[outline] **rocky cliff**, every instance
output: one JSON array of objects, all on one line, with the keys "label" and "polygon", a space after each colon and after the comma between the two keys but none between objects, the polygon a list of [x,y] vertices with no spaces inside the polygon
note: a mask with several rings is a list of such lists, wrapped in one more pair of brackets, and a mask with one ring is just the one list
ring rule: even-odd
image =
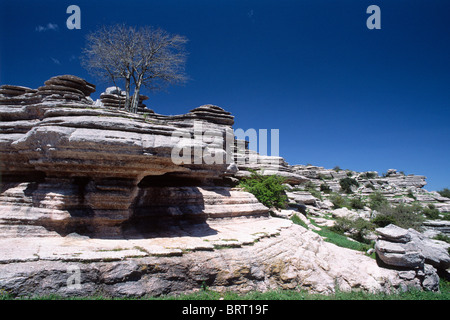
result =
[{"label": "rocky cliff", "polygon": [[[199,107],[184,115],[166,116],[150,113],[138,115],[106,107],[95,107],[89,96],[94,86],[75,76],[59,76],[46,81],[44,86],[33,92],[10,96],[4,87],[0,108],[1,126],[0,154],[1,158],[2,186],[1,194],[3,230],[7,224],[10,233],[22,226],[44,226],[64,234],[83,231],[98,236],[119,237],[124,228],[133,228],[132,224],[148,223],[165,225],[164,219],[205,219],[218,217],[267,214],[268,210],[250,194],[224,186],[230,164],[213,162],[208,164],[202,159],[185,163],[175,164],[172,160],[172,150],[179,145],[198,148],[204,158],[208,155],[224,157],[226,136],[232,131],[233,117],[229,113],[218,107],[208,105]],[[202,127],[202,133],[207,132],[215,138],[211,143],[194,138],[194,125]]]},{"label": "rocky cliff", "polygon": [[[282,157],[261,156],[233,138],[234,116],[216,105],[202,105],[183,115],[164,116],[145,108],[141,97],[138,115],[122,111],[123,95],[119,88],[109,88],[95,103],[90,97],[96,86],[76,76],[65,75],[51,78],[37,89],[8,85],[0,86],[0,168],[1,174],[0,209],[0,288],[12,294],[38,294],[87,295],[101,292],[111,295],[156,295],[194,290],[205,284],[217,290],[232,289],[240,291],[286,288],[306,288],[312,292],[331,293],[338,287],[342,290],[388,291],[406,287],[407,282],[396,271],[382,267],[361,252],[342,248],[324,241],[319,235],[287,220],[269,216],[269,210],[251,194],[236,187],[236,181],[249,175],[249,170],[259,170],[264,174],[275,174],[286,177],[293,214],[300,216],[299,208],[320,214],[331,208],[328,202],[301,188],[307,183],[318,189],[325,180],[331,189],[338,189],[339,179],[348,174],[311,166],[289,166]],[[405,194],[409,187],[419,196],[424,185],[424,177],[398,175],[392,171],[388,177],[355,174],[363,185],[357,192],[385,191]],[[74,270],[78,271],[80,286],[69,286]],[[445,204],[439,209],[444,212],[449,199],[434,196],[433,201]],[[246,161],[252,157],[257,162]]]}]

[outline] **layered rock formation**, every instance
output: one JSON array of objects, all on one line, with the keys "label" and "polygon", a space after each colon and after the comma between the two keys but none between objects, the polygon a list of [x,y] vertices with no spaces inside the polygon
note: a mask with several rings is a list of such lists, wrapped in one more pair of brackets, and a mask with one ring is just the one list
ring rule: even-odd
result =
[{"label": "layered rock formation", "polygon": [[[124,109],[126,97],[126,92],[117,87],[108,87],[105,92],[100,95],[100,100],[97,104],[98,106],[102,106],[110,108]],[[139,95],[138,109],[138,113],[154,113],[153,110],[147,108],[143,101],[148,100],[148,97],[144,95]]]},{"label": "layered rock formation", "polygon": [[240,171],[236,175],[237,178],[241,178],[250,177],[251,171],[255,171],[263,175],[276,175],[284,178],[287,184],[296,185],[309,181],[306,177],[295,172],[282,157],[278,156],[261,155],[254,150],[250,150],[248,141],[238,139],[235,142],[234,155],[234,159]]},{"label": "layered rock formation", "polygon": [[[402,285],[396,271],[379,268],[374,260],[360,253],[325,242],[316,234],[282,219],[236,219],[231,221],[211,222],[206,226],[187,226],[146,239],[114,240],[90,239],[72,235],[61,238],[32,238],[32,242],[24,239],[0,239],[3,260],[0,266],[0,288],[13,295],[29,294],[44,295],[52,293],[67,296],[78,296],[98,294],[116,296],[136,296],[184,293],[197,290],[206,285],[211,289],[219,291],[232,290],[239,292],[274,290],[280,288],[289,289],[304,288],[312,292],[330,294],[338,288],[345,291],[354,289],[377,292],[391,292]],[[76,270],[80,276],[78,286],[70,286],[74,274]],[[8,250],[12,245],[19,246],[20,250]]]},{"label": "layered rock formation", "polygon": [[405,285],[411,285],[425,288],[431,291],[439,291],[439,277],[436,270],[444,271],[450,267],[450,257],[447,251],[450,245],[442,241],[434,240],[425,237],[415,230],[411,229],[404,229],[391,224],[386,227],[377,229],[379,237],[376,243],[375,248],[378,257],[387,265],[400,270],[399,277],[407,281]]},{"label": "layered rock formation", "polygon": [[[185,115],[173,116],[151,115],[144,117],[121,111],[96,108],[84,97],[93,91],[94,86],[74,76],[57,76],[48,81],[34,93],[41,99],[37,103],[22,105],[2,105],[0,109],[1,124],[0,131],[2,186],[0,197],[2,202],[0,219],[10,230],[19,229],[24,225],[41,225],[64,234],[82,230],[92,235],[113,237],[121,235],[125,222],[138,223],[166,219],[206,219],[215,217],[267,214],[267,209],[256,200],[253,195],[223,187],[215,188],[215,181],[222,181],[228,174],[229,163],[204,163],[205,156],[226,157],[225,142],[233,123],[233,117],[219,107],[207,105],[195,109]],[[201,155],[200,162],[193,153],[185,163],[175,164],[171,157],[173,149],[181,146],[191,149],[195,146]],[[193,139],[197,133],[201,135],[206,131],[215,138],[211,142],[206,139]],[[12,99],[27,98],[21,94]]]},{"label": "layered rock formation", "polygon": [[82,101],[92,102],[92,99],[88,98],[91,93],[95,92],[95,85],[89,83],[83,79],[75,76],[69,75],[63,75],[59,76],[56,76],[44,82],[45,85],[38,88],[37,90],[37,94],[43,97],[43,101],[50,101],[71,100],[75,101],[84,102]]},{"label": "layered rock formation", "polygon": [[[129,113],[119,109],[124,96],[114,87],[101,95],[101,103],[94,103],[89,97],[96,87],[79,77],[65,75],[51,78],[39,89],[5,85],[0,88],[0,167],[1,177],[0,200],[0,289],[15,295],[36,294],[90,295],[100,292],[114,296],[174,293],[195,290],[205,284],[216,290],[236,290],[243,292],[254,290],[306,288],[312,292],[331,293],[337,289],[344,290],[390,291],[404,287],[406,275],[399,276],[399,271],[382,268],[372,259],[359,252],[338,247],[325,241],[318,235],[288,220],[270,217],[268,208],[259,203],[253,195],[235,187],[237,179],[249,176],[251,170],[283,176],[291,190],[287,194],[298,210],[307,208],[331,209],[329,201],[317,198],[307,191],[300,191],[292,187],[309,182],[319,188],[325,174],[328,182],[337,182],[349,174],[289,165],[280,157],[260,155],[249,149],[246,143],[235,139],[233,130],[234,118],[230,113],[215,105],[202,105],[183,115],[164,116],[148,110],[146,115]],[[374,179],[395,179],[419,190],[422,184],[415,178],[405,178],[391,172],[392,177]],[[81,271],[80,287],[71,288],[68,283],[74,269]],[[421,278],[420,271],[434,277],[431,266],[413,274]],[[374,182],[384,191],[391,184]],[[358,178],[372,182],[367,176]]]}]

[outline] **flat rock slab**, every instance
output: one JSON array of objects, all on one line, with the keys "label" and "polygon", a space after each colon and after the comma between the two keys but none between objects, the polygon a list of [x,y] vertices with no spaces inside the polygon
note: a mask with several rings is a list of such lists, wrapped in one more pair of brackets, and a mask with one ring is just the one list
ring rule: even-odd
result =
[{"label": "flat rock slab", "polygon": [[187,226],[175,227],[147,235],[146,238],[132,237],[128,239],[111,239],[91,238],[74,234],[70,234],[64,237],[59,236],[16,238],[6,238],[0,239],[0,263],[22,262],[42,260],[90,262],[95,261],[112,261],[121,260],[132,257],[159,256],[171,256],[180,255],[187,251],[206,250],[212,250],[225,247],[239,247],[252,244],[264,237],[268,237],[279,234],[280,230],[288,227],[292,224],[291,220],[271,218],[234,218]]},{"label": "flat rock slab", "polygon": [[[5,239],[0,242],[2,262],[0,266],[0,288],[14,295],[35,295],[58,294],[65,296],[80,296],[101,294],[115,296],[155,296],[163,294],[198,291],[205,284],[213,290],[221,291],[228,290],[244,293],[252,290],[263,291],[277,289],[295,289],[300,287],[316,293],[333,293],[337,285],[340,290],[389,291],[399,287],[401,282],[396,271],[380,268],[374,260],[357,251],[339,247],[324,241],[318,234],[280,218],[250,219],[234,218],[207,224],[215,233],[194,235],[189,229],[180,230],[178,235],[148,239],[92,239],[75,235],[63,237],[23,239]],[[78,287],[69,285],[78,272],[80,279]]]},{"label": "flat rock slab", "polygon": [[404,243],[411,241],[411,237],[407,230],[392,224],[389,225],[383,228],[378,228],[377,227],[376,232],[381,235],[381,237],[388,240],[388,241]]}]

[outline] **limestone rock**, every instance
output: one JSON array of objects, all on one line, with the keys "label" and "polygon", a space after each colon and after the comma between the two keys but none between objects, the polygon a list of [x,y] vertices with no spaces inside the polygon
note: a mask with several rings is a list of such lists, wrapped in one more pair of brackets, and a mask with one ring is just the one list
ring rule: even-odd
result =
[{"label": "limestone rock", "polygon": [[376,241],[375,248],[378,257],[384,263],[390,266],[397,267],[403,269],[405,268],[413,270],[409,272],[402,271],[401,277],[408,280],[415,281],[417,280],[425,290],[439,291],[439,279],[436,268],[444,271],[450,267],[450,257],[447,250],[449,245],[442,241],[433,240],[426,237],[415,230],[411,229],[407,230],[393,225],[390,225],[384,228],[380,228],[376,230],[380,235],[380,238]]},{"label": "limestone rock", "polygon": [[[213,290],[234,290],[242,293],[251,290],[264,291],[277,288],[292,289],[300,286],[317,293],[333,293],[337,282],[340,289],[345,291],[354,289],[389,292],[401,286],[401,280],[395,271],[378,267],[374,260],[360,253],[325,242],[316,234],[299,226],[290,224],[289,220],[273,218],[254,222],[248,221],[241,225],[231,222],[225,227],[225,221],[211,225],[218,233],[209,235],[205,233],[195,237],[178,237],[174,233],[172,238],[131,239],[115,240],[53,238],[47,240],[43,238],[15,239],[21,248],[30,248],[28,255],[34,259],[0,264],[0,286],[12,294],[60,294],[66,296],[76,296],[91,295],[101,291],[113,296],[137,296],[187,292],[198,289],[203,283]],[[203,239],[225,238],[249,235],[260,232],[259,240],[249,245],[243,245],[239,247],[217,248],[178,251],[177,255],[150,254],[155,246],[162,246],[183,245]],[[78,269],[81,276],[80,289],[67,287],[67,280],[72,274],[67,270]],[[135,258],[129,248],[138,247],[141,256]],[[9,244],[0,238],[2,256]],[[261,235],[270,229],[278,236],[265,237]],[[236,234],[230,234],[233,224]],[[89,254],[77,254],[82,251],[89,251]],[[46,252],[55,254],[46,256]]]},{"label": "limestone rock", "polygon": [[399,267],[412,268],[410,269],[419,268],[423,268],[424,264],[424,256],[420,253],[418,248],[415,244],[411,243],[409,245],[402,243],[394,243],[382,240],[378,240],[376,243],[375,248],[376,251],[381,260],[388,265]]},{"label": "limestone rock", "polygon": [[410,241],[411,241],[411,236],[408,230],[404,229],[392,224],[389,225],[383,228],[378,228],[377,227],[376,232],[380,234],[382,239],[385,239],[389,241],[394,242],[406,243]]},{"label": "limestone rock", "polygon": [[55,76],[44,82],[45,86],[39,87],[37,90],[37,94],[44,97],[45,101],[61,100],[76,101],[82,101],[89,104],[93,103],[87,99],[91,93],[95,92],[95,85],[92,84],[81,78],[71,75],[61,75],[59,76]]},{"label": "limestone rock", "polygon": [[[122,90],[118,87],[108,87],[105,92],[100,95],[100,101],[102,106],[111,108],[124,109],[126,98],[126,92]],[[148,97],[143,95],[139,95],[138,108],[138,113],[154,113],[154,111],[146,107],[143,101],[148,99]]]},{"label": "limestone rock", "polygon": [[316,203],[318,199],[313,196],[312,195],[311,193],[307,192],[297,191],[293,191],[295,192],[287,192],[286,195],[288,196],[289,200],[299,203],[314,205],[316,205]]},{"label": "limestone rock", "polygon": [[[206,163],[204,159],[199,162],[175,163],[172,159],[172,150],[181,145],[198,146],[203,154],[226,155],[226,138],[230,131],[233,117],[230,113],[216,106],[201,106],[184,115],[170,116],[147,114],[151,121],[140,115],[117,110],[87,108],[86,96],[96,88],[81,78],[66,75],[51,78],[35,94],[45,99],[22,106],[0,105],[0,148],[2,179],[0,214],[0,225],[5,235],[30,233],[45,236],[57,232],[64,234],[75,232],[95,236],[119,237],[124,233],[141,232],[137,226],[142,225],[166,226],[181,220],[203,220],[244,216],[263,216],[268,214],[268,209],[258,202],[254,196],[244,191],[231,189],[226,180],[238,170],[234,163]],[[214,141],[196,141],[184,136],[193,137],[196,125],[193,120],[202,124],[204,130],[214,135]],[[103,97],[108,97],[117,93],[117,89],[108,91]],[[17,97],[7,97],[6,102]],[[68,102],[67,95],[73,95]],[[142,95],[142,101],[148,98]]]},{"label": "limestone rock", "polygon": [[345,208],[339,208],[331,211],[333,217],[350,219],[354,219],[358,217],[358,214],[355,212],[344,207]]}]

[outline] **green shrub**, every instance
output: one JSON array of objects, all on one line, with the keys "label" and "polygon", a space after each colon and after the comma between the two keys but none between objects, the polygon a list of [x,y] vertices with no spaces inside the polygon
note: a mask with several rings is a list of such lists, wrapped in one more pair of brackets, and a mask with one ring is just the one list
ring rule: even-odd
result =
[{"label": "green shrub", "polygon": [[416,200],[416,198],[410,189],[407,194],[408,197],[413,199]]},{"label": "green shrub", "polygon": [[377,174],[374,172],[366,172],[362,174],[359,176],[362,178],[370,179],[373,179],[377,177]]},{"label": "green shrub", "polygon": [[442,189],[444,190],[436,191],[443,197],[445,197],[450,198],[450,189],[446,188]]},{"label": "green shrub", "polygon": [[385,227],[389,225],[390,224],[396,224],[396,222],[395,218],[391,215],[377,215],[375,218],[371,219],[371,222],[377,226],[380,227]]},{"label": "green shrub", "polygon": [[349,204],[351,208],[356,209],[363,209],[365,207],[365,203],[363,201],[360,197],[354,197],[349,200]]},{"label": "green shrub", "polygon": [[350,188],[353,186],[359,187],[359,184],[355,179],[347,177],[340,180],[339,183],[343,191],[348,194],[353,193],[352,189]]},{"label": "green shrub", "polygon": [[375,190],[375,188],[373,184],[372,183],[368,183],[364,186],[367,188],[371,188],[369,189]]},{"label": "green shrub", "polygon": [[[316,189],[316,185],[310,181],[307,181],[303,186],[304,190],[302,191],[307,191],[309,192],[315,197],[321,200],[322,200],[322,196],[321,192]],[[296,190],[295,188],[294,191]]]},{"label": "green shrub", "polygon": [[424,220],[422,213],[422,209],[420,205],[416,204],[408,205],[404,204],[400,204],[394,207],[388,204],[383,204],[376,209],[378,213],[376,217],[370,221],[378,226],[384,227],[391,223],[405,229],[412,228],[420,231],[421,226]]},{"label": "green shrub", "polygon": [[367,234],[371,231],[375,229],[375,225],[373,223],[362,218],[358,218],[355,220],[344,218],[337,218],[335,222],[334,226],[330,227],[330,230],[342,235],[346,233],[350,234],[350,238],[351,238],[359,242],[368,244],[372,242],[366,238]]},{"label": "green shrub", "polygon": [[264,205],[269,208],[285,208],[287,204],[288,199],[285,193],[286,188],[283,185],[285,179],[281,177],[275,175],[271,175],[265,176],[260,174],[253,171],[250,177],[245,179],[241,180],[239,186],[245,190],[253,194]]},{"label": "green shrub", "polygon": [[433,238],[433,239],[447,242],[448,243],[450,243],[450,237],[444,234],[440,233],[434,237]]},{"label": "green shrub", "polygon": [[423,209],[422,212],[427,218],[432,219],[439,219],[440,214],[439,210],[438,210],[433,206],[435,205],[429,205],[429,206]]},{"label": "green shrub", "polygon": [[325,193],[331,193],[331,189],[330,188],[326,183],[322,183],[320,186],[320,191],[321,191]]},{"label": "green shrub", "polygon": [[347,204],[346,198],[345,198],[339,194],[335,193],[328,199],[333,203],[333,208],[336,209],[341,208],[346,206]]},{"label": "green shrub", "polygon": [[372,193],[369,197],[369,207],[374,210],[377,210],[382,207],[388,204],[388,202],[386,198],[382,193],[377,191],[377,192]]}]

